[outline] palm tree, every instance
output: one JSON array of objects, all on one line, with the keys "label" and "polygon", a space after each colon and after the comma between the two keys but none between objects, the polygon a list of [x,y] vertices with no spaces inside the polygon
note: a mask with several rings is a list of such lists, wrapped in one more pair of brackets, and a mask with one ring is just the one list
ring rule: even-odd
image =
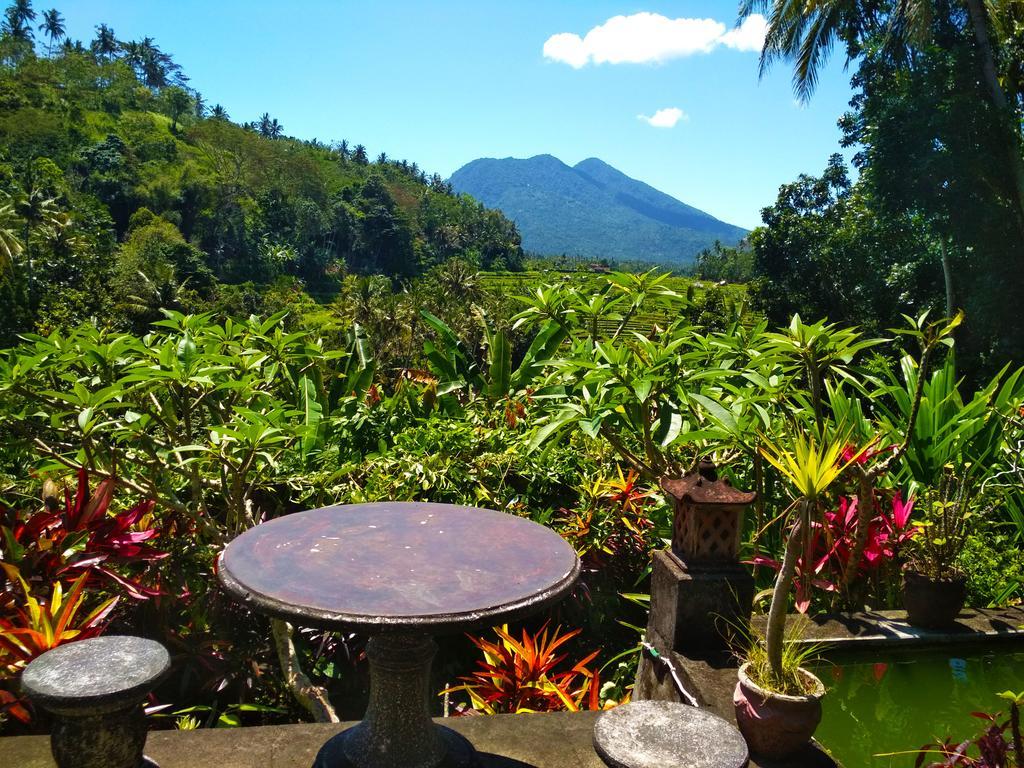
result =
[{"label": "palm tree", "polygon": [[52,56],[53,45],[63,39],[66,35],[65,20],[57,9],[51,9],[43,13],[43,22],[39,25],[38,29],[46,34],[48,40],[47,57]]},{"label": "palm tree", "polygon": [[18,223],[14,208],[13,200],[8,196],[0,205],[0,279],[13,268],[14,260],[21,254],[23,247],[18,235]]},{"label": "palm tree", "polygon": [[341,155],[342,159],[347,159],[349,155],[349,145],[348,140],[344,139],[339,142],[337,148],[337,152]]},{"label": "palm tree", "polygon": [[210,110],[210,118],[212,119],[228,121],[229,120],[229,116],[226,110],[222,105],[218,103]]},{"label": "palm tree", "polygon": [[14,39],[22,42],[31,43],[34,38],[31,23],[35,21],[37,15],[31,4],[31,0],[16,0],[5,10],[2,31]]},{"label": "palm tree", "polygon": [[33,251],[32,246],[34,236],[44,229],[55,229],[63,226],[64,221],[56,203],[56,199],[50,196],[30,179],[24,190],[15,194],[12,201],[14,213],[20,218],[23,231],[21,242],[25,254],[29,275],[29,302],[31,310],[35,310],[35,288]]},{"label": "palm tree", "polygon": [[134,42],[125,43],[121,47],[129,64],[134,68],[138,77],[149,87],[153,89],[159,89],[171,84],[175,84],[183,87],[188,79],[182,72],[181,66],[175,62],[171,56],[160,50],[152,37],[146,37],[140,42]]},{"label": "palm tree", "polygon": [[108,62],[112,59],[113,55],[118,51],[119,45],[113,29],[105,24],[100,24],[96,29],[97,35],[91,45],[92,51],[99,56],[105,56]]},{"label": "palm tree", "polygon": [[78,232],[70,215],[66,213],[60,213],[55,219],[54,224],[44,229],[44,236],[55,256],[65,259],[76,254],[86,245],[86,241]]},{"label": "palm tree", "polygon": [[205,117],[207,109],[205,100],[197,90],[192,93],[193,103],[193,111],[196,118],[201,119]]},{"label": "palm tree", "polygon": [[381,152],[376,159],[376,163],[379,165],[384,165],[388,162],[388,158],[385,152]]},{"label": "palm tree", "polygon": [[257,125],[257,130],[263,137],[269,137],[270,132],[271,120],[269,113],[264,112]]},{"label": "palm tree", "polygon": [[121,42],[120,48],[124,55],[124,59],[135,71],[140,74],[143,61],[143,48],[142,44],[136,41]]},{"label": "palm tree", "polygon": [[368,162],[368,158],[365,147],[358,143],[353,150],[352,158],[357,164],[366,165]]},{"label": "palm tree", "polygon": [[159,262],[151,266],[151,276],[139,270],[135,273],[138,280],[135,284],[136,291],[124,297],[126,308],[135,315],[140,326],[145,327],[160,315],[160,309],[183,310],[181,295],[187,284],[187,280],[178,284],[173,265]]},{"label": "palm tree", "polygon": [[268,113],[264,113],[261,117],[257,125],[258,132],[264,137],[273,139],[280,138],[283,134],[283,127],[276,119],[271,119]]}]

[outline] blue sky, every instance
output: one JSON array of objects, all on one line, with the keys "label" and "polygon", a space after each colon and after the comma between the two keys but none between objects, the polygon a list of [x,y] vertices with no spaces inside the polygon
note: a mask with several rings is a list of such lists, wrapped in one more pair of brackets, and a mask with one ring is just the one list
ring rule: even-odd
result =
[{"label": "blue sky", "polygon": [[778,187],[803,172],[818,173],[838,146],[837,122],[851,95],[841,56],[830,63],[809,106],[795,104],[788,67],[778,66],[759,82],[754,27],[731,33],[736,21],[735,1],[606,2],[602,0],[391,2],[224,0],[68,0],[36,3],[37,11],[54,5],[65,15],[70,36],[89,41],[97,23],[106,22],[122,40],[151,36],[180,63],[209,103],[221,102],[236,121],[253,120],[266,110],[293,136],[364,143],[373,157],[381,151],[446,176],[473,158],[552,154],[571,164],[595,155],[630,175],[729,222],[750,228],[759,222],[759,209],[774,200]]}]

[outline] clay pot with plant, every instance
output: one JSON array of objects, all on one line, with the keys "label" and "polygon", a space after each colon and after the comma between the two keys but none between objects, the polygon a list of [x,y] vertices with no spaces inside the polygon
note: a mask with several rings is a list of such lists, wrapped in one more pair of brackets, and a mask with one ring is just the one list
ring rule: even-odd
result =
[{"label": "clay pot with plant", "polygon": [[957,472],[952,467],[946,467],[936,488],[926,490],[920,497],[921,518],[916,523],[920,531],[913,541],[913,548],[910,558],[903,568],[903,599],[908,621],[911,625],[926,628],[943,628],[954,624],[965,603],[966,595],[966,575],[956,565],[966,543],[977,500],[969,473]]},{"label": "clay pot with plant", "polygon": [[810,652],[785,636],[787,608],[800,553],[806,549],[813,519],[819,512],[824,494],[848,466],[859,458],[863,450],[844,463],[841,459],[844,440],[820,447],[813,438],[797,436],[788,447],[765,446],[761,453],[793,487],[795,499],[786,512],[792,519],[783,560],[773,588],[764,640],[752,642],[739,670],[739,680],[734,693],[734,705],[738,726],[752,752],[771,759],[785,758],[797,752],[810,741],[822,717],[821,700],[825,693],[823,683],[803,666]]}]

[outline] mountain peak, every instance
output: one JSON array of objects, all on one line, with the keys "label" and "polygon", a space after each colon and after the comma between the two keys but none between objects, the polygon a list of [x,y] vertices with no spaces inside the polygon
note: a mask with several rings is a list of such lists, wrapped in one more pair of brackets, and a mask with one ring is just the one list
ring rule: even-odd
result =
[{"label": "mountain peak", "polygon": [[649,261],[675,265],[692,263],[698,253],[718,240],[733,245],[743,238],[747,231],[721,221],[650,186],[628,176],[599,158],[590,157],[571,167],[548,153],[526,159],[474,160],[455,172],[450,180],[456,190],[470,194],[489,207],[498,208],[517,222],[526,250],[548,255],[567,254],[624,261]]},{"label": "mountain peak", "polygon": [[589,157],[579,162],[573,167],[578,170],[585,170],[589,168],[605,168],[613,170],[618,170],[599,158],[595,157]]}]

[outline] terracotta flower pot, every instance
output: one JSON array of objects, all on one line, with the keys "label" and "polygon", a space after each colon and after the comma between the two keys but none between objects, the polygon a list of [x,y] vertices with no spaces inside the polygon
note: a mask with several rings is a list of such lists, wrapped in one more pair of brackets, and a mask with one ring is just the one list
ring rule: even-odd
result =
[{"label": "terracotta flower pot", "polygon": [[912,568],[906,568],[903,572],[903,600],[908,623],[914,626],[925,628],[943,628],[954,624],[966,601],[966,578],[963,574],[948,579],[934,580]]},{"label": "terracotta flower pot", "polygon": [[733,697],[738,727],[746,740],[751,752],[772,759],[781,759],[793,754],[810,741],[822,717],[821,701],[826,689],[818,678],[803,668],[799,670],[807,684],[808,694],[797,696],[779,694],[767,691],[751,681],[747,674],[749,664],[744,664],[738,671],[739,679]]}]

